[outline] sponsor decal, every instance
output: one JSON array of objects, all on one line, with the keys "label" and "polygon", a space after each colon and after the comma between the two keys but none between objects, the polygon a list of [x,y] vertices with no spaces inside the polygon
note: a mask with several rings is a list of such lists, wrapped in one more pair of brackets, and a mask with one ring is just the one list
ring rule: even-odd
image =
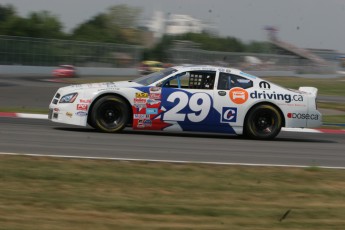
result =
[{"label": "sponsor decal", "polygon": [[150,94],[149,98],[155,100],[160,100],[161,98],[161,94],[159,93],[150,93]]},{"label": "sponsor decal", "polygon": [[73,114],[70,112],[66,112],[66,116],[70,118],[72,118]]},{"label": "sponsor decal", "polygon": [[114,82],[107,82],[105,83],[106,87],[111,88],[112,87],[116,87],[116,83]]},{"label": "sponsor decal", "polygon": [[306,107],[306,104],[301,104],[289,103],[291,104],[285,103],[279,103],[277,104],[282,106],[297,107]]},{"label": "sponsor decal", "polygon": [[312,114],[296,113],[288,113],[287,116],[288,118],[293,119],[298,119],[313,120],[317,120],[319,119],[319,115],[317,114]]},{"label": "sponsor decal", "polygon": [[133,117],[135,119],[149,119],[150,117],[150,115],[146,114],[134,114]]},{"label": "sponsor decal", "polygon": [[262,89],[270,89],[271,87],[269,83],[265,81],[261,81],[259,84],[259,87]]},{"label": "sponsor decal", "polygon": [[58,108],[54,108],[53,111],[55,112],[59,112],[61,110]]},{"label": "sponsor decal", "polygon": [[134,104],[133,106],[138,109],[141,109],[146,108],[146,104]]},{"label": "sponsor decal", "polygon": [[144,127],[151,127],[152,125],[152,121],[150,120],[144,120],[143,125],[144,123]]},{"label": "sponsor decal", "polygon": [[134,103],[133,105],[134,107],[139,109],[146,108],[147,98],[134,98]]},{"label": "sponsor decal", "polygon": [[242,104],[246,102],[248,98],[248,92],[242,88],[238,87],[234,87],[236,88],[232,88],[229,92],[229,96],[231,100],[232,101],[236,104]]},{"label": "sponsor decal", "polygon": [[222,113],[221,122],[224,123],[232,122],[236,122],[237,118],[237,108],[231,107],[223,107],[222,109]]},{"label": "sponsor decal", "polygon": [[144,125],[144,121],[145,120],[142,119],[138,120],[138,122],[137,127],[140,128],[144,128],[145,126]]},{"label": "sponsor decal", "polygon": [[137,93],[139,92],[135,93],[135,97],[138,98],[148,98],[149,94],[148,96],[148,93],[141,92]]},{"label": "sponsor decal", "polygon": [[134,104],[146,104],[147,103],[147,99],[145,98],[134,98]]},{"label": "sponsor decal", "polygon": [[83,111],[79,111],[75,113],[76,115],[81,117],[89,115],[88,114],[88,113]]},{"label": "sponsor decal", "polygon": [[149,97],[150,99],[159,100],[161,99],[161,87],[151,87],[149,90],[150,94]]},{"label": "sponsor decal", "polygon": [[218,94],[221,96],[225,96],[226,94],[226,92],[224,91],[218,91]]},{"label": "sponsor decal", "polygon": [[88,104],[77,104],[77,110],[87,111],[88,107]]},{"label": "sponsor decal", "polygon": [[[205,70],[216,71],[216,68],[202,67],[204,68],[201,68],[201,70]],[[196,70],[200,69],[200,68],[196,68]]]},{"label": "sponsor decal", "polygon": [[158,100],[148,99],[147,102],[147,104],[152,105],[154,105],[159,103],[162,102]]},{"label": "sponsor decal", "polygon": [[250,93],[250,97],[253,99],[262,99],[279,100],[287,102],[285,103],[290,103],[293,101],[302,102],[303,100],[303,95],[294,94],[296,95],[278,93],[274,92],[264,92],[266,91],[259,92],[255,90],[254,92]]},{"label": "sponsor decal", "polygon": [[222,68],[218,68],[218,71],[222,72],[231,73],[231,70],[230,69]]},{"label": "sponsor decal", "polygon": [[146,108],[146,114],[150,115],[151,114],[158,114],[158,109],[156,108]]},{"label": "sponsor decal", "polygon": [[90,104],[91,103],[91,99],[80,99],[80,103],[86,103]]},{"label": "sponsor decal", "polygon": [[154,93],[158,92],[161,93],[161,87],[152,87],[149,89],[150,93]]}]

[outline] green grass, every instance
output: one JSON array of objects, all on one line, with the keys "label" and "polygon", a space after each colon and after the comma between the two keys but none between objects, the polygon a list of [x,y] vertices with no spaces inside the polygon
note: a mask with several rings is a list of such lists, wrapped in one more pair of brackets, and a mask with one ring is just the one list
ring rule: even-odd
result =
[{"label": "green grass", "polygon": [[319,108],[330,109],[332,109],[345,112],[345,100],[344,103],[334,103],[326,102],[328,103],[322,102],[318,102],[317,104]]},{"label": "green grass", "polygon": [[[323,122],[326,123],[338,123],[345,124],[345,115],[325,115],[327,116],[323,116]],[[343,128],[345,128],[344,126]]]},{"label": "green grass", "polygon": [[7,112],[24,113],[42,114],[48,114],[48,108],[43,109],[43,108],[25,107],[1,107],[0,110],[0,112]]},{"label": "green grass", "polygon": [[323,95],[328,95],[345,96],[345,77],[339,78],[320,79],[314,78],[313,79],[296,77],[265,77],[264,79],[268,80],[274,83],[278,84],[287,88],[297,89],[301,86],[310,86],[318,88],[318,94]]},{"label": "green grass", "polygon": [[[305,168],[250,167],[234,166],[223,166],[192,164],[150,163],[118,161],[63,159],[15,156],[0,156],[0,229],[23,229],[27,230],[62,229],[95,229],[100,230],[109,229],[269,229],[343,229],[345,222],[343,215],[345,211],[345,175],[343,170],[335,170],[323,169],[316,166]],[[281,217],[290,209],[289,215],[280,222]]]}]

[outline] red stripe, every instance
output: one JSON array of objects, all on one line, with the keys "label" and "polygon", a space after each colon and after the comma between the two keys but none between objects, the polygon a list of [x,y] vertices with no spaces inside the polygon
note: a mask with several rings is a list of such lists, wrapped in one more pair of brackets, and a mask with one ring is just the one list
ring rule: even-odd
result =
[{"label": "red stripe", "polygon": [[0,117],[17,117],[17,113],[11,112],[0,112]]},{"label": "red stripe", "polygon": [[339,134],[345,134],[345,130],[330,129],[315,129],[324,133]]}]

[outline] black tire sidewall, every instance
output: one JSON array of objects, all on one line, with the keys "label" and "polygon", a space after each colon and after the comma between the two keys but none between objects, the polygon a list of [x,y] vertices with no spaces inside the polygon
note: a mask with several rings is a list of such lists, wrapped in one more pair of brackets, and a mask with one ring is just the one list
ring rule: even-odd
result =
[{"label": "black tire sidewall", "polygon": [[[90,123],[97,129],[104,132],[118,132],[124,129],[126,125],[129,118],[129,110],[127,105],[124,100],[118,97],[114,96],[104,96],[95,102],[94,106],[92,107]],[[105,124],[106,123],[102,121],[102,119],[99,115],[98,111],[104,104],[105,103],[113,103],[113,106],[117,107],[115,108],[120,111],[121,120],[120,121],[116,127],[110,127]]]},{"label": "black tire sidewall", "polygon": [[[259,105],[255,107],[251,110],[250,111],[246,119],[245,120],[244,131],[244,135],[252,139],[267,140],[275,138],[279,133],[281,129],[282,125],[282,118],[281,114],[278,110],[278,109],[271,105],[263,104],[265,105]],[[253,120],[257,113],[262,111],[263,110],[267,110],[273,113],[274,115],[274,123],[275,123],[273,127],[274,129],[268,134],[263,134],[257,131]]]}]

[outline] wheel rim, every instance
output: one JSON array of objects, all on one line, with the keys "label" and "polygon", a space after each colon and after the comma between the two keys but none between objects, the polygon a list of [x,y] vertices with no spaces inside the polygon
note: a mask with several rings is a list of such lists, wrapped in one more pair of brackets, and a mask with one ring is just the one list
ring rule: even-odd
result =
[{"label": "wheel rim", "polygon": [[122,113],[121,109],[112,102],[104,102],[100,107],[97,114],[98,114],[98,119],[101,123],[101,124],[107,128],[112,129],[117,127],[118,125],[123,119]]},{"label": "wheel rim", "polygon": [[271,110],[267,109],[261,109],[263,110],[259,110],[255,115],[252,121],[252,126],[255,132],[262,135],[269,135],[275,132],[277,128],[277,122],[276,122],[278,118],[276,114]]}]

